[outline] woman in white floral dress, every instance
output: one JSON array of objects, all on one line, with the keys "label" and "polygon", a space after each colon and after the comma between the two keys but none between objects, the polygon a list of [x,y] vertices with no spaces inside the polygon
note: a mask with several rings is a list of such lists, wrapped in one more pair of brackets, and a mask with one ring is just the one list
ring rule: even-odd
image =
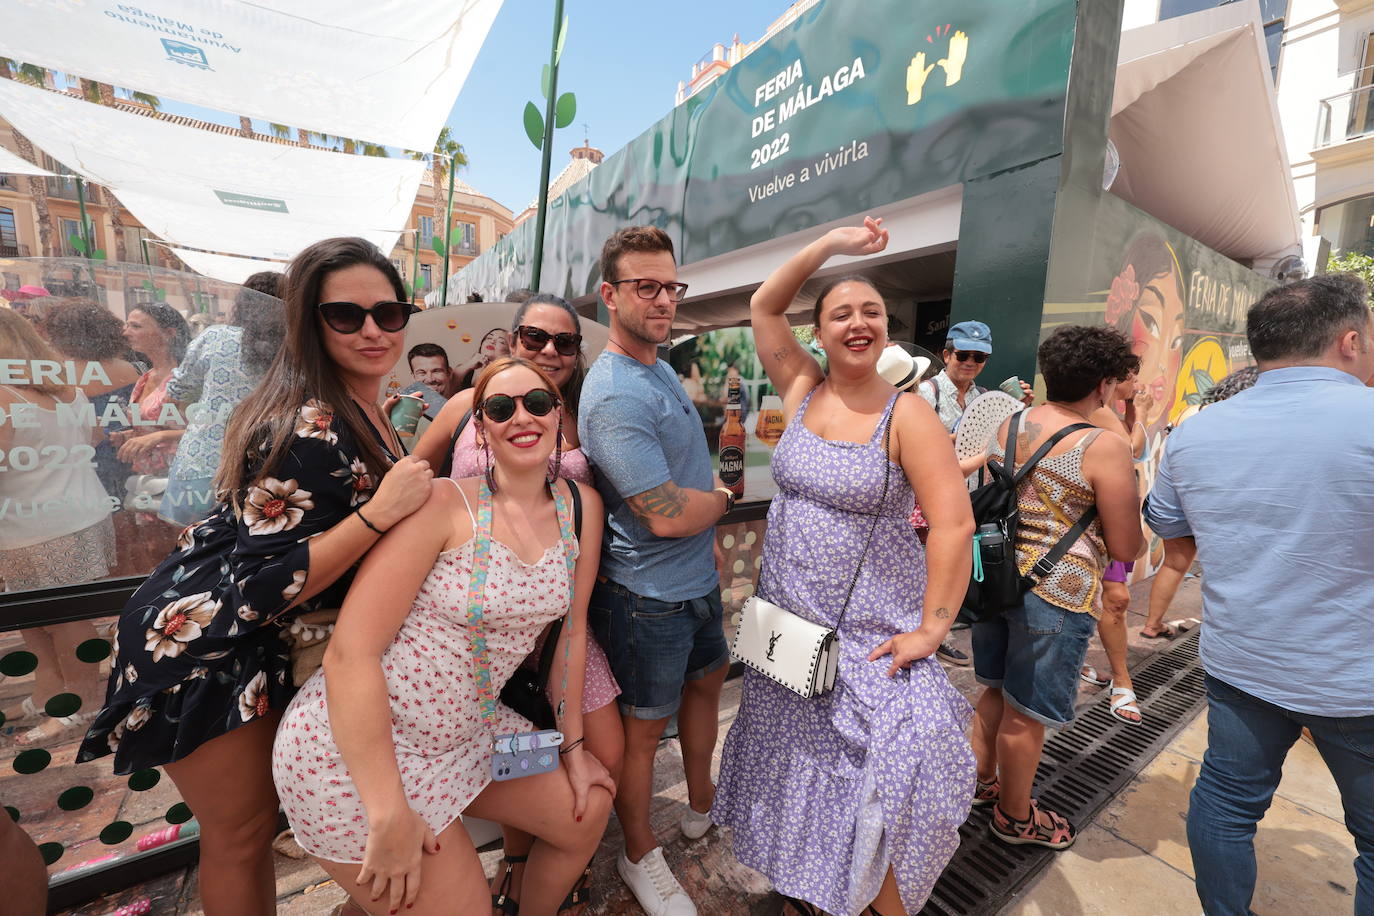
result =
[{"label": "woman in white floral dress", "polygon": [[285,632],[294,614],[339,606],[359,559],[384,531],[424,505],[432,473],[424,460],[406,458],[378,403],[382,381],[402,353],[405,324],[413,310],[395,268],[372,244],[360,239],[329,239],[304,249],[288,268],[285,343],[261,384],[235,411],[228,428],[217,484],[223,502],[211,516],[183,533],[179,546],[133,595],[120,617],[107,700],[82,744],[79,761],[114,753],[116,774],[162,765],[201,824],[201,893],[206,916],[255,916],[275,912],[275,888],[270,845],[275,831],[278,804],[271,776],[271,747],[278,719],[294,691]]}]

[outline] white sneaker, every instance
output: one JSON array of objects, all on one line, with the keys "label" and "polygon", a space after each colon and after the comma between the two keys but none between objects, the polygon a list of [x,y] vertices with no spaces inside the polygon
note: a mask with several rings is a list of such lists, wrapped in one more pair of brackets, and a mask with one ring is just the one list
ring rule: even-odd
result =
[{"label": "white sneaker", "polygon": [[681,831],[688,840],[695,840],[701,838],[712,828],[713,822],[709,813],[698,813],[688,805],[687,811],[683,815],[680,822]]},{"label": "white sneaker", "polygon": [[697,916],[697,909],[668,867],[664,858],[662,847],[655,847],[637,863],[630,863],[623,850],[617,860],[617,871],[634,895],[647,916]]}]

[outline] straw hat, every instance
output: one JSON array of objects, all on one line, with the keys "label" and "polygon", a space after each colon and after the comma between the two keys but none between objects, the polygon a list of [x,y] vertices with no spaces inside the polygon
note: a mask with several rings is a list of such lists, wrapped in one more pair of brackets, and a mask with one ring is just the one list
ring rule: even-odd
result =
[{"label": "straw hat", "polygon": [[902,347],[896,344],[890,344],[884,349],[877,363],[877,372],[885,380],[900,390],[908,390],[920,380],[930,365],[930,360],[922,356],[913,356]]}]

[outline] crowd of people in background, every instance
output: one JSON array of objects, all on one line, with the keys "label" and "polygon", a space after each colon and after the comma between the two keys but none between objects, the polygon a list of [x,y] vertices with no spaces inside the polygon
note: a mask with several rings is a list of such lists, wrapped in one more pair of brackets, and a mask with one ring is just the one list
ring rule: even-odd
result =
[{"label": "crowd of people in background", "polygon": [[[1152,586],[1143,637],[1168,638],[1167,604],[1196,559],[1203,565],[1209,736],[1187,823],[1199,897],[1208,916],[1245,916],[1257,880],[1252,836],[1274,793],[1286,752],[1307,728],[1338,784],[1358,853],[1356,913],[1374,913],[1374,707],[1363,689],[1374,623],[1361,574],[1374,532],[1374,492],[1362,484],[1374,444],[1374,320],[1362,282],[1324,277],[1274,288],[1250,309],[1246,334],[1258,365],[1221,381],[1200,413],[1173,432],[1142,511],[1140,355],[1115,327],[1061,325],[1038,344],[1039,395],[1019,379],[1003,389],[1026,405],[999,426],[985,453],[960,462],[951,444],[992,348],[992,328],[971,318],[950,327],[941,372],[922,382],[916,362],[889,350],[887,303],[870,279],[848,274],[825,282],[810,317],[824,369],[785,317],[806,282],[834,257],[875,255],[889,244],[881,219],[829,231],[793,255],[753,293],[750,320],[760,360],[788,421],[777,447],[757,595],[836,635],[835,688],[807,697],[747,667],[716,779],[711,770],[729,656],[712,532],[736,500],[716,475],[695,402],[661,355],[685,292],[669,235],[649,225],[624,228],[604,243],[598,297],[609,315],[609,346],[587,367],[579,312],[560,297],[534,293],[457,368],[438,345],[404,346],[413,307],[393,263],[363,239],[328,239],[301,251],[285,273],[250,277],[230,324],[192,332],[178,311],[158,302],[133,307],[122,327],[96,302],[69,301],[34,322],[0,308],[7,355],[100,362],[99,383],[0,385],[0,409],[30,411],[37,423],[0,425],[0,447],[91,447],[94,460],[25,479],[30,490],[91,494],[40,532],[7,523],[0,532],[0,574],[11,589],[44,587],[59,564],[65,582],[153,568],[120,615],[107,690],[58,664],[95,631],[89,622],[24,631],[26,646],[44,659],[34,697],[77,688],[97,711],[39,720],[32,698],[13,717],[37,721],[21,744],[85,728],[79,761],[112,756],[116,775],[162,766],[200,823],[199,891],[206,916],[274,913],[273,841],[283,807],[297,842],[347,893],[341,913],[578,914],[593,897],[590,864],[613,812],[624,834],[615,869],[649,916],[694,916],[697,906],[670,867],[650,816],[658,743],[675,717],[689,802],[676,827],[689,840],[726,826],[735,858],[767,877],[792,915],[892,916],[919,912],[954,853],[971,808],[989,806],[991,835],[1003,843],[1067,849],[1079,828],[1033,796],[1046,732],[1074,721],[1082,680],[1108,689],[1110,712],[1130,728],[1145,717],[1126,664],[1128,578],[1150,528],[1164,539],[1164,565]],[[971,707],[939,663],[970,664],[949,640],[981,561],[969,481],[987,467],[1019,477],[1013,545],[1022,598],[1005,613],[966,615],[980,695]],[[435,409],[410,454],[392,424],[386,379],[401,358]],[[114,402],[140,412],[141,426],[99,433],[56,422],[58,412]],[[505,851],[494,879],[486,877],[460,815],[499,822]],[[182,427],[159,426],[164,404],[223,406]],[[20,876],[27,848],[11,827],[0,839]],[[1110,678],[1084,663],[1094,634],[1108,654]],[[111,515],[101,497],[119,488],[133,511]]]}]

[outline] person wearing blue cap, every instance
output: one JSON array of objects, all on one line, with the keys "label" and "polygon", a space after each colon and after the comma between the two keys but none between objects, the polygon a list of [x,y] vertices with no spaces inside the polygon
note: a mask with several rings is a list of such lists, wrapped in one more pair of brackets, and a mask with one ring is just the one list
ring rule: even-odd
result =
[{"label": "person wearing blue cap", "polygon": [[[974,383],[992,352],[992,334],[988,325],[975,319],[954,324],[950,329],[942,355],[945,365],[943,370],[919,386],[918,392],[935,409],[946,429],[952,433],[970,400],[988,390]],[[1028,405],[1033,395],[1029,386],[1022,381],[1022,388]]]},{"label": "person wearing blue cap", "polygon": [[[988,325],[975,319],[956,323],[950,328],[942,355],[945,366],[939,373],[919,385],[916,390],[935,410],[945,428],[952,434],[968,403],[987,389],[975,384],[975,379],[983,370],[992,351],[992,334]],[[946,639],[935,653],[939,658],[954,665],[967,666],[971,661],[969,655]],[[976,470],[984,459],[970,459],[968,464],[961,462],[961,470],[968,475]],[[1029,386],[1022,382],[1026,403],[1030,403],[1032,392]],[[954,628],[967,628],[967,622],[960,620]]]}]

